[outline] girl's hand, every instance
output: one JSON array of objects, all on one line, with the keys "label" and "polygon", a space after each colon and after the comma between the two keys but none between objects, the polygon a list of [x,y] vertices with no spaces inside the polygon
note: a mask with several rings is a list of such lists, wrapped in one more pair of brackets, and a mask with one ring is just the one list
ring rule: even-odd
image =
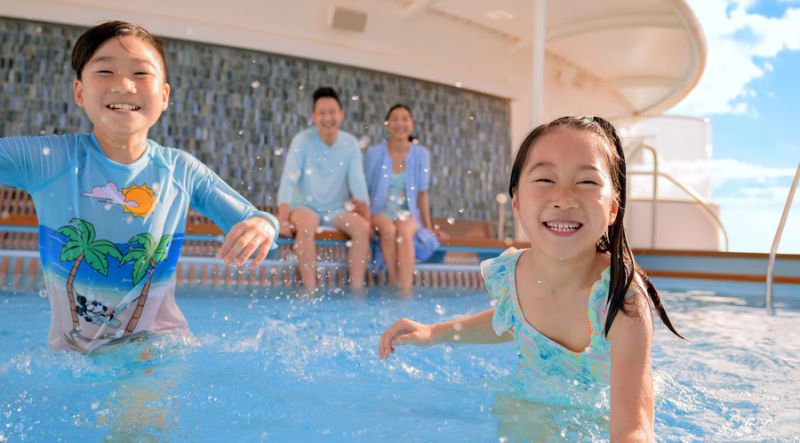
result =
[{"label": "girl's hand", "polygon": [[225,240],[216,257],[223,259],[226,264],[233,264],[240,267],[257,251],[248,269],[253,270],[257,268],[266,257],[275,237],[275,231],[273,225],[265,217],[255,216],[236,224],[228,233]]},{"label": "girl's hand", "polygon": [[411,344],[419,346],[428,346],[433,344],[433,328],[429,325],[418,323],[406,318],[404,318],[395,322],[394,324],[384,331],[380,338],[379,349],[379,358],[383,360],[389,357],[395,350],[395,346],[407,344]]}]

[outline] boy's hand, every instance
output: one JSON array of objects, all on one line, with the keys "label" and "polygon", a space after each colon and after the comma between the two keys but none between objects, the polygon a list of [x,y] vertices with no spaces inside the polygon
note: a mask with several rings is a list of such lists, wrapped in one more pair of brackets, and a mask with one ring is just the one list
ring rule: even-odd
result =
[{"label": "boy's hand", "polygon": [[250,271],[256,269],[266,257],[274,240],[276,234],[273,225],[265,217],[255,216],[236,224],[228,233],[225,240],[216,257],[223,259],[226,264],[233,264],[240,267],[257,251],[249,266]]},{"label": "boy's hand", "polygon": [[395,351],[394,347],[399,345],[410,344],[421,346],[428,346],[433,343],[432,330],[431,326],[415,322],[406,318],[404,318],[397,321],[385,331],[383,333],[380,338],[379,349],[379,357],[382,361],[387,358]]}]

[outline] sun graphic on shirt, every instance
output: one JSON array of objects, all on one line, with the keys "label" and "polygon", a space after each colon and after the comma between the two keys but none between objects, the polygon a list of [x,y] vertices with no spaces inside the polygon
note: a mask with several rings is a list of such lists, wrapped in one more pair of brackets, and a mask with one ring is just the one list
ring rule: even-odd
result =
[{"label": "sun graphic on shirt", "polygon": [[139,186],[135,185],[122,189],[122,193],[125,198],[126,202],[131,202],[135,204],[128,204],[121,205],[124,211],[138,217],[145,218],[152,210],[155,203],[155,194],[153,189],[148,188],[146,184]]}]

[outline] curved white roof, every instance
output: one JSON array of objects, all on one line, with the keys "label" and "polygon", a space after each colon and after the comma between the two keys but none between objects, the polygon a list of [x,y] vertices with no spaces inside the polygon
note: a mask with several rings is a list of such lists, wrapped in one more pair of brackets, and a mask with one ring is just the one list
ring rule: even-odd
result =
[{"label": "curved white roof", "polygon": [[[510,99],[512,104],[512,130],[517,141],[530,125],[534,0],[239,0],[139,0],[135,2],[115,0],[0,0],[0,15],[90,26],[113,17],[141,23],[158,35],[242,47],[357,66],[462,87]],[[567,114],[595,114],[617,119],[660,114],[681,100],[699,80],[705,61],[705,45],[701,29],[684,0],[546,0],[543,118]],[[362,32],[331,28],[329,17],[336,6],[366,13],[366,26]]]}]

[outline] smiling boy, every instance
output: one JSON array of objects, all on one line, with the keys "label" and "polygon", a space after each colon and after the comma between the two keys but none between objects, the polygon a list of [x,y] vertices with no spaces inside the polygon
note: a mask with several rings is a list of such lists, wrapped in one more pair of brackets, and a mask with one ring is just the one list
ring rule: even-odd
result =
[{"label": "smiling boy", "polygon": [[257,210],[209,169],[188,153],[161,145],[147,138],[148,132],[168,106],[170,93],[163,44],[142,27],[125,22],[112,21],[91,28],[80,37],[73,48],[72,66],[75,71],[74,100],[86,113],[93,126],[92,133],[0,138],[0,183],[24,189],[33,197],[39,224],[39,249],[51,307],[50,348],[90,352],[107,343],[136,334],[188,329],[187,322],[174,300],[175,270],[185,235],[186,217],[189,206],[208,216],[228,234],[219,254],[227,263],[241,266],[252,256],[251,269],[259,265],[270,249],[278,224],[272,215]]}]

